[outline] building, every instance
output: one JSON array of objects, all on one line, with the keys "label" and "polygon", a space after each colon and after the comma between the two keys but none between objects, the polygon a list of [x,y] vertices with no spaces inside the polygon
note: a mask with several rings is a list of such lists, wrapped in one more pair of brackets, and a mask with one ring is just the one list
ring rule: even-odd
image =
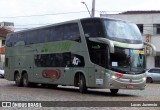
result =
[{"label": "building", "polygon": [[11,32],[13,32],[14,28],[14,24],[10,22],[0,22],[0,62],[4,62],[4,60],[5,54],[4,56],[5,52],[5,47],[4,49],[5,43],[6,35]]},{"label": "building", "polygon": [[149,42],[155,45],[157,52],[156,51],[157,55],[155,56],[150,56],[151,50],[150,48],[146,47],[147,59],[146,67],[149,68],[156,67],[160,67],[160,11],[128,11],[124,12],[116,14],[106,14],[104,13],[99,15],[102,17],[109,17],[118,19],[125,20],[135,23],[136,23],[140,30],[143,36],[144,42]]},{"label": "building", "polygon": [[0,28],[6,29],[7,30],[14,31],[14,23],[10,22],[0,22]]}]

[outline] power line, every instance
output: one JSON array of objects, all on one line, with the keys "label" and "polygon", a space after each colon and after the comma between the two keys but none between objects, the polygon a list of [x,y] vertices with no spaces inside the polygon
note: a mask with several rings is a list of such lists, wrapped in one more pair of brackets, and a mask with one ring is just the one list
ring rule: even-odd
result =
[{"label": "power line", "polygon": [[[13,18],[24,17],[28,17],[41,16],[48,16],[52,15],[50,16],[54,15],[52,16],[56,15],[67,14],[80,13],[84,13],[85,12],[86,13],[88,11],[80,11],[78,12],[72,12],[58,13],[46,14],[36,15],[32,15],[22,16],[18,16],[4,17],[0,17],[1,18]],[[31,24],[17,25],[14,26],[20,26],[18,27],[23,26],[35,26],[35,25],[39,26],[46,25],[50,25],[54,23],[45,23],[43,24]],[[103,13],[107,13],[108,12],[110,13],[113,12],[111,13],[122,12],[124,11],[103,11],[95,10],[96,12]],[[143,26],[146,27],[153,27],[151,26]],[[149,25],[151,24],[146,24]],[[156,27],[155,25],[154,27]]]},{"label": "power line", "polygon": [[[21,18],[30,17],[43,16],[50,16],[59,15],[68,14],[72,14],[76,13],[74,14],[79,13],[85,13],[88,11],[81,11],[77,12],[70,12],[56,13],[44,14],[36,15],[32,15],[20,16],[16,15],[18,16],[4,16],[0,17],[1,18]],[[103,11],[95,10],[95,12],[99,12],[101,14],[118,14],[126,11]]]},{"label": "power line", "polygon": [[71,12],[61,13],[57,13],[47,14],[35,15],[21,16],[13,16],[7,17],[3,16],[5,17],[0,17],[1,18],[18,18],[22,17],[22,18],[26,17],[30,17],[43,16],[48,16],[53,15],[51,16],[56,15],[69,14],[79,13],[83,13],[88,11],[80,11],[78,12]]},{"label": "power line", "polygon": [[37,25],[50,25],[55,23],[45,23],[43,24],[30,24],[18,25],[13,25],[16,26],[29,26],[34,25],[32,26]]}]

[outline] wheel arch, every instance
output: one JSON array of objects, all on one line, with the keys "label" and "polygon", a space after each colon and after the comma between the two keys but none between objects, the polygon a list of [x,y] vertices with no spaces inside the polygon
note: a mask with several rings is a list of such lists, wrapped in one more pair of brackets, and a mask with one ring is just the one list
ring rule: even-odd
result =
[{"label": "wheel arch", "polygon": [[80,79],[80,75],[84,75],[82,76],[84,77],[86,82],[86,86],[87,86],[87,82],[89,82],[85,79],[87,79],[87,77],[84,71],[77,71],[75,72],[74,81],[74,86],[78,87],[79,79]]},{"label": "wheel arch", "polygon": [[18,74],[19,74],[22,79],[23,74],[28,72],[26,70],[18,71],[20,70],[15,70],[14,73],[14,81],[15,79],[15,75]]},{"label": "wheel arch", "polygon": [[15,70],[14,73],[14,82],[15,80],[16,76],[15,78],[16,74],[19,74],[21,76],[20,72],[17,70]]},{"label": "wheel arch", "polygon": [[25,70],[22,71],[22,76],[26,73],[28,72]]}]

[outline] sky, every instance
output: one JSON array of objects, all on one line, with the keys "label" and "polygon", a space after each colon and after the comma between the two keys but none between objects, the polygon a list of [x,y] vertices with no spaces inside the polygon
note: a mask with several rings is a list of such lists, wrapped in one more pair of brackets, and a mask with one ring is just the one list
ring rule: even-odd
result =
[{"label": "sky", "polygon": [[[85,5],[80,2],[85,2],[88,7],[88,8],[91,12],[92,6],[92,0],[0,0],[0,22],[13,22],[14,24],[15,30],[27,29],[55,23],[67,21],[75,19],[90,17],[90,16]],[[150,11],[151,10],[160,10],[160,0],[95,0],[96,5],[95,6],[95,16],[99,18],[100,13],[112,13],[126,11],[131,11],[146,10]]]}]

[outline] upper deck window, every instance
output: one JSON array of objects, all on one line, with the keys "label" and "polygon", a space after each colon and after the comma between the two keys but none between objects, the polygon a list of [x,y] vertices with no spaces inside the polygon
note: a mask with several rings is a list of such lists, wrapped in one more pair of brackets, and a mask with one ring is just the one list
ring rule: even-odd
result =
[{"label": "upper deck window", "polygon": [[125,43],[138,44],[142,44],[143,42],[141,34],[136,24],[131,23],[118,20],[106,19],[83,19],[85,20],[81,20],[82,25],[84,33],[86,37],[101,37],[106,38],[111,40]]},{"label": "upper deck window", "polygon": [[141,43],[142,41],[142,37],[140,32],[137,26],[136,25],[136,24],[124,22],[123,21],[109,20],[104,20],[105,28],[107,35],[108,38],[112,40],[123,42],[128,43]]},{"label": "upper deck window", "polygon": [[102,23],[100,20],[92,19],[88,20],[82,21],[82,23],[84,34],[88,36],[89,37],[104,37],[104,33]]},{"label": "upper deck window", "polygon": [[65,23],[67,24],[63,24],[55,26],[51,26],[43,28],[32,30],[16,33],[9,35],[6,40],[6,46],[12,47],[10,46],[16,46],[21,44],[25,45],[36,44],[50,42],[54,42],[58,41],[69,40],[79,42],[81,42],[80,33],[78,23]]}]

